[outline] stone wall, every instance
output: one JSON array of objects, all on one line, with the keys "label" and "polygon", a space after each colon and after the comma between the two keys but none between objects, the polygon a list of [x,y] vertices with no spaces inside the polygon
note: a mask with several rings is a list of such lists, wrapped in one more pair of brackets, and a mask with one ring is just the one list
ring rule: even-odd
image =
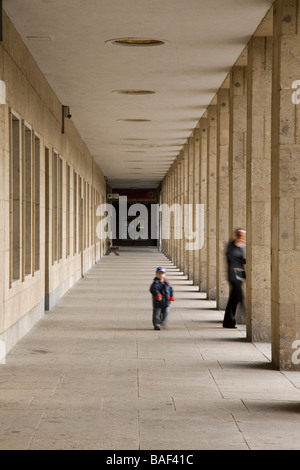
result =
[{"label": "stone wall", "polygon": [[3,12],[3,41],[0,45],[0,80],[6,84],[6,103],[0,105],[0,218],[1,222],[0,239],[1,288],[0,293],[0,339],[5,342],[6,352],[42,317],[46,309],[52,308],[58,300],[102,255],[104,247],[96,238],[96,208],[99,203],[106,201],[106,181],[71,120],[65,118],[65,132],[62,134],[62,105],[42,74],[8,17]]}]

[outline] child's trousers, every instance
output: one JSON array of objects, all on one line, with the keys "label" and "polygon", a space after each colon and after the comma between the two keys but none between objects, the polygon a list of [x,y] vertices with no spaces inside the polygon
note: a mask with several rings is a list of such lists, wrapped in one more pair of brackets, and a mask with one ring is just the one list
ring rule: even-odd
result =
[{"label": "child's trousers", "polygon": [[170,311],[169,306],[155,307],[157,306],[153,307],[153,325],[154,327],[158,327],[165,322]]}]

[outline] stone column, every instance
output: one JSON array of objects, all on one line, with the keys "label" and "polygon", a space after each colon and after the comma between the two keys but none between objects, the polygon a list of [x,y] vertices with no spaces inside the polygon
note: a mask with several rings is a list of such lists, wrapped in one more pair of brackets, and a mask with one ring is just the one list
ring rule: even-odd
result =
[{"label": "stone column", "polygon": [[[169,192],[169,207],[172,207],[173,203],[173,165],[172,165],[169,172],[169,183],[170,187]],[[169,259],[172,260],[173,252],[173,235],[174,223],[173,225],[172,220],[171,218],[170,231],[169,250]]]},{"label": "stone column", "polygon": [[[194,174],[194,196],[193,200],[194,210],[194,220],[196,220],[196,216],[197,204],[200,205],[200,186],[199,182],[200,178],[200,130],[198,125],[194,132],[194,170],[193,168]],[[200,286],[200,249],[195,249],[193,252],[193,281],[195,286]]]},{"label": "stone column", "polygon": [[300,129],[299,114],[300,110],[299,97],[300,63],[300,29],[299,18],[300,4],[299,0],[277,0],[274,4],[273,68],[272,119],[271,188],[272,186],[271,229],[272,269],[271,280],[272,334],[272,356],[273,362],[279,369],[291,369],[300,370],[299,357],[295,348],[300,347],[294,343],[300,340],[300,225]]},{"label": "stone column", "polygon": [[217,106],[213,104],[208,107],[208,118],[207,161],[207,222],[206,224],[207,228],[207,295],[209,300],[216,300],[216,177],[217,131]]},{"label": "stone column", "polygon": [[[168,172],[167,175],[165,177],[165,189],[164,200],[164,204],[168,204]],[[165,237],[164,239],[164,253],[167,257],[168,255],[168,241]],[[162,222],[163,220],[163,226],[165,226],[166,222],[166,221],[163,215]],[[163,231],[163,236],[164,234],[164,229]]]},{"label": "stone column", "polygon": [[205,242],[203,246],[200,251],[200,271],[199,288],[200,292],[207,292],[207,151],[208,147],[207,143],[208,127],[208,123],[207,112],[199,122],[200,140],[200,163],[199,174],[200,182],[199,180],[200,188],[200,204],[204,204],[204,218],[205,222],[204,231],[204,238]]},{"label": "stone column", "polygon": [[[184,195],[183,202],[184,206],[189,204],[189,173],[188,171],[189,169],[188,163],[189,163],[188,157],[189,159],[188,150],[188,143],[185,143],[183,150],[183,168],[184,166],[183,181],[184,189],[183,191]],[[184,274],[188,276],[189,253],[186,249],[186,244],[187,240],[185,239],[186,221],[185,223],[186,213],[186,207],[183,207],[183,267],[182,269]]]},{"label": "stone column", "polygon": [[234,66],[231,71],[230,82],[230,122],[229,173],[230,206],[229,223],[230,236],[233,236],[234,230],[238,227],[246,227],[246,153],[247,119],[247,68],[244,66]]},{"label": "stone column", "polygon": [[[187,222],[188,222],[189,231],[193,232],[193,222],[194,222],[193,218],[194,212],[193,214],[194,191],[194,135],[193,132],[188,141],[188,155],[189,179],[188,202],[189,205],[192,210],[189,209]],[[194,263],[193,254],[193,250],[188,250],[188,275],[189,279],[193,281],[193,272],[194,268],[193,261]]]},{"label": "stone column", "polygon": [[[180,170],[181,172],[180,156],[179,156],[176,161],[176,203],[180,208],[180,202],[181,204],[180,197]],[[180,239],[178,239],[178,235],[180,227],[180,217],[179,219],[180,210],[178,215],[177,213],[177,228],[176,235],[177,233],[176,248],[176,266],[180,268]]]},{"label": "stone column", "polygon": [[225,310],[228,299],[228,271],[225,253],[229,238],[229,125],[230,95],[229,88],[220,88],[218,93],[217,116],[217,206],[217,221],[216,234],[217,240],[216,244],[217,250],[217,308],[220,310]]},{"label": "stone column", "polygon": [[[161,214],[159,215],[160,225],[161,223],[159,230],[160,230],[161,238],[161,249],[162,253],[165,253],[165,241],[163,238],[163,223],[164,225],[163,215]],[[161,187],[161,199],[160,197],[161,204],[165,203],[165,178],[164,176]]]},{"label": "stone column", "polygon": [[[178,158],[174,163],[174,203],[177,207],[178,201],[178,168],[179,170]],[[179,254],[178,249],[177,228],[177,223],[178,223],[177,219],[175,219],[174,236],[174,263],[177,267],[178,266]]]},{"label": "stone column", "polygon": [[[164,253],[165,242],[162,236],[163,230],[163,226],[162,228],[163,223],[164,223],[162,214],[160,212],[159,217],[159,222],[160,226],[159,227],[159,231],[161,238],[161,252]],[[160,204],[163,204],[165,201],[165,176],[161,183],[160,200]]]},{"label": "stone column", "polygon": [[[246,174],[247,126],[247,67],[244,65],[236,65],[231,69],[230,80],[230,132],[229,155],[229,234],[231,239],[234,235],[234,230],[239,227],[246,228]],[[241,306],[239,303],[236,314],[236,320],[238,324],[246,324],[246,314],[245,305]],[[245,284],[243,288],[245,297],[246,295]],[[246,58],[244,63],[248,63]]]},{"label": "stone column", "polygon": [[[174,201],[175,199],[174,195],[175,186],[174,182],[175,168],[175,163],[173,163],[170,169],[170,208],[174,205]],[[175,243],[174,236],[174,213],[172,213],[171,217],[170,236],[171,236],[170,241],[170,258],[174,263],[174,247]]]},{"label": "stone column", "polygon": [[271,328],[271,312],[270,285],[271,271],[270,234],[271,216],[270,212],[271,192],[271,106],[272,82],[272,37],[253,37],[248,46],[248,66],[247,143],[247,248],[246,252],[247,266],[247,293],[246,300],[247,322],[247,337],[254,342],[262,341],[270,342]]},{"label": "stone column", "polygon": [[[170,208],[171,206],[171,169],[170,167],[168,174],[168,204]],[[172,231],[172,225],[170,225],[170,229],[168,243],[168,258],[171,259],[171,249]]]},{"label": "stone column", "polygon": [[[4,324],[5,324],[3,303],[4,301],[4,292],[7,291],[9,285],[12,279],[12,274],[10,271],[9,267],[12,266],[12,261],[10,255],[10,249],[12,249],[11,237],[10,212],[10,194],[8,172],[10,158],[9,145],[9,138],[8,133],[4,131],[9,127],[8,117],[9,113],[7,108],[7,104],[0,103],[0,186],[0,217],[2,228],[0,232],[0,262],[2,267],[0,275],[0,285],[2,286],[0,294],[0,337],[1,339],[1,334],[5,329]],[[3,64],[4,53],[3,52],[3,48],[0,48],[0,63]],[[0,69],[0,80],[3,80],[3,68],[1,64]],[[0,350],[0,359],[2,359]]]},{"label": "stone column", "polygon": [[184,245],[183,221],[183,216],[184,194],[184,183],[183,179],[184,171],[184,165],[183,150],[181,150],[179,158],[180,167],[179,171],[180,185],[180,194],[179,203],[181,208],[180,215],[179,228],[181,237],[179,241],[179,251],[180,255],[179,260],[180,258],[179,267],[181,272],[183,272],[184,255],[183,251]]},{"label": "stone column", "polygon": [[[164,204],[169,204],[169,172],[168,172],[165,178],[165,185]],[[164,238],[164,253],[168,258],[169,254],[169,240],[168,238]],[[163,232],[163,236],[166,237],[166,227],[167,221],[163,215],[163,224],[164,228]]]}]

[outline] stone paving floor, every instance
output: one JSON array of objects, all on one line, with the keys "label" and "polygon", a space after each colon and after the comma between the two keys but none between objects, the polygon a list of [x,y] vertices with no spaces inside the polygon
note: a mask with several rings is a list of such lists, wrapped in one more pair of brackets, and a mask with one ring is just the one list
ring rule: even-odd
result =
[{"label": "stone paving floor", "polygon": [[[119,258],[113,254],[104,258],[87,273],[66,295],[13,349],[6,357],[6,364],[0,365],[0,449],[33,449],[178,450],[198,450],[300,449],[300,374],[274,371],[269,360],[268,345],[254,345],[246,341],[244,327],[233,330],[224,330],[221,326],[223,313],[216,310],[214,304],[206,300],[176,267],[156,250],[144,248],[137,251],[122,249]],[[156,266],[164,264],[168,270],[168,278],[174,287],[176,302],[172,305],[168,328],[160,331],[153,331],[151,320],[151,299],[149,288]]]}]

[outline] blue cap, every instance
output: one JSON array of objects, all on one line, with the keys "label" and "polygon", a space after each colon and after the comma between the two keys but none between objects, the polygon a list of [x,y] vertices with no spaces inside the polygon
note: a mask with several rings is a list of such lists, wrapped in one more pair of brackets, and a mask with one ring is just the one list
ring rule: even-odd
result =
[{"label": "blue cap", "polygon": [[158,273],[159,272],[166,273],[166,269],[163,267],[157,267],[156,272]]}]

